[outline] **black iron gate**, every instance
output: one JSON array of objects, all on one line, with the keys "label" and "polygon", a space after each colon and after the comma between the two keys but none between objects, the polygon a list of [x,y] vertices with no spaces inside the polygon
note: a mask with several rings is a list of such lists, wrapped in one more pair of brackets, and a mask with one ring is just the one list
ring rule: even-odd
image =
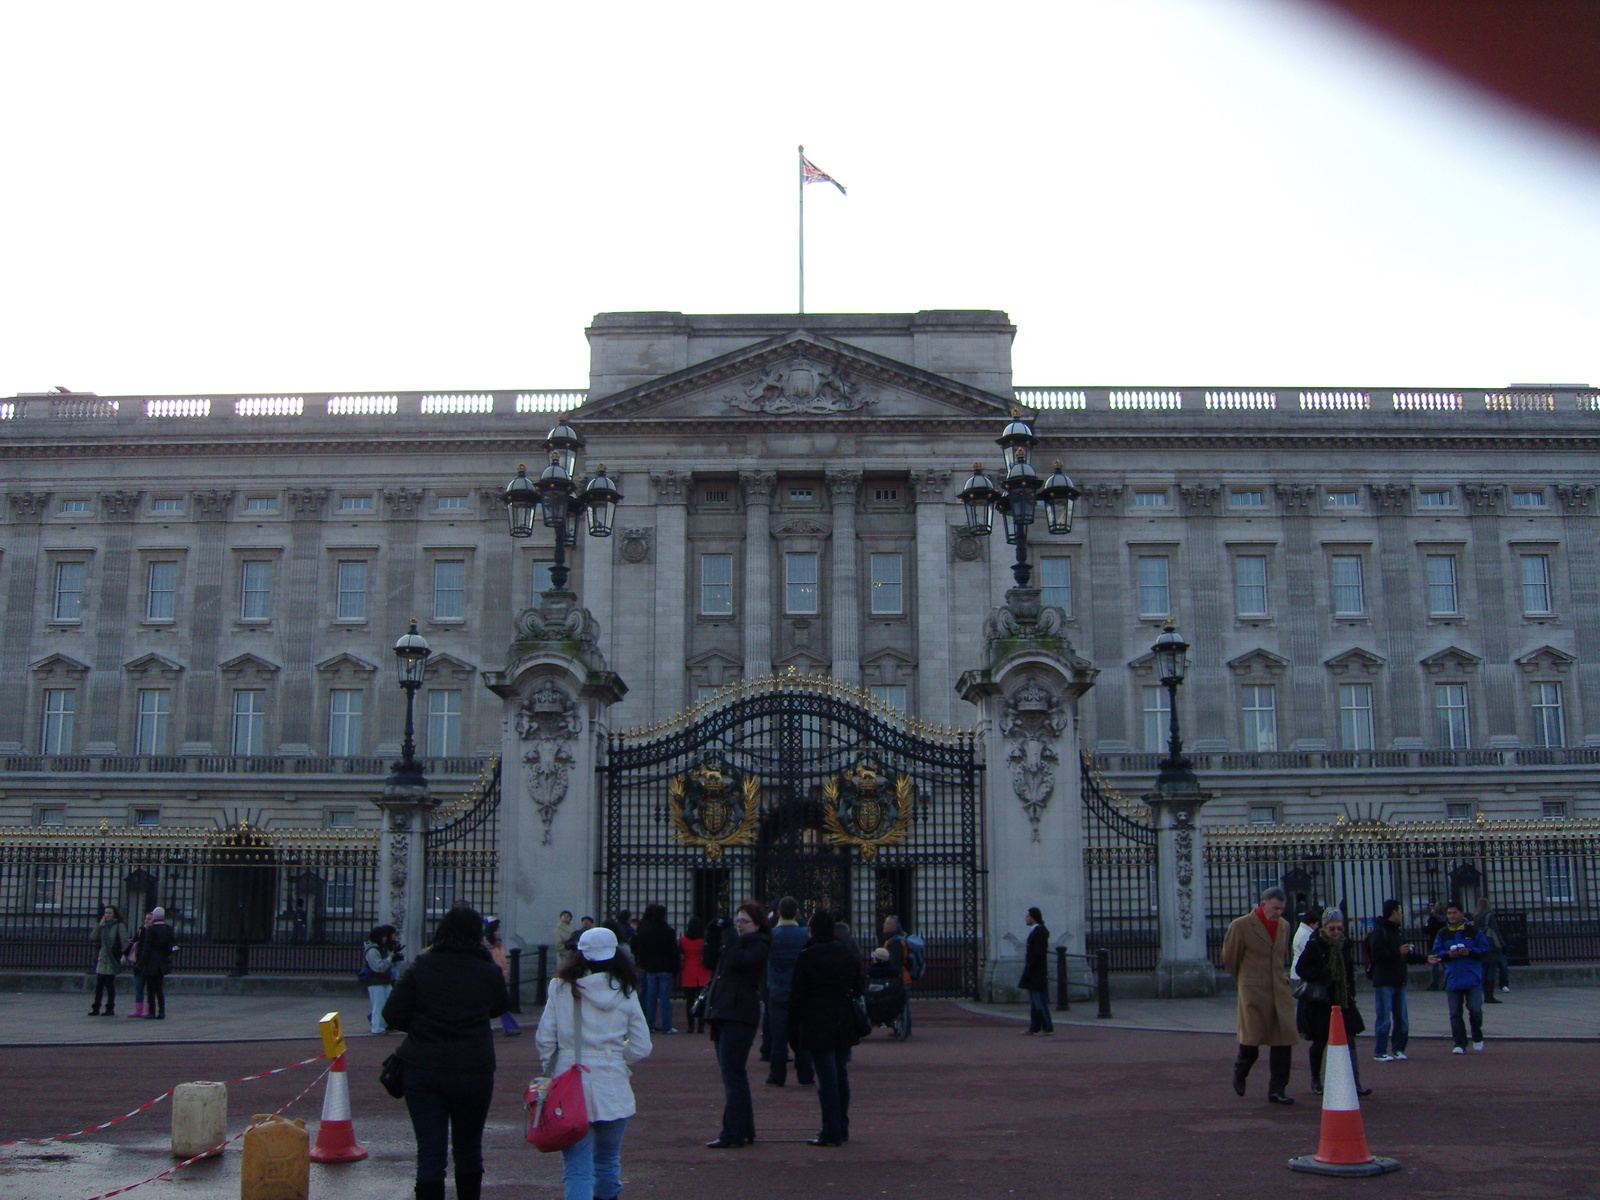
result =
[{"label": "black iron gate", "polygon": [[1086,949],[1091,953],[1103,947],[1108,950],[1111,971],[1154,971],[1160,953],[1157,902],[1157,833],[1149,824],[1145,807],[1128,802],[1115,792],[1086,755],[1081,755],[1084,846],[1084,868],[1087,926],[1085,932]]},{"label": "black iron gate", "polygon": [[487,917],[498,907],[499,819],[501,764],[497,757],[485,765],[473,786],[455,802],[434,812],[431,825],[424,836],[425,873],[423,931],[424,941],[429,940],[439,920],[457,900],[465,902]]},{"label": "black iron gate", "polygon": [[981,945],[980,766],[972,732],[926,727],[844,683],[791,675],[737,684],[663,726],[611,735],[600,773],[605,805],[605,902],[609,913],[662,902],[679,928],[689,916],[723,916],[746,897],[770,906],[787,894],[798,898],[806,914],[820,906],[840,912],[864,949],[879,944],[883,917],[892,914],[926,941],[929,968],[916,993],[935,998],[977,995]]}]

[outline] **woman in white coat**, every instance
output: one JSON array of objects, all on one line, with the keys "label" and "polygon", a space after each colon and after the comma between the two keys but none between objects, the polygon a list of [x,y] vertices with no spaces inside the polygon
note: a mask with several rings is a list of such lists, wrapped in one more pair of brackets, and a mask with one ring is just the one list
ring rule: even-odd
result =
[{"label": "woman in white coat", "polygon": [[[631,960],[617,953],[617,939],[611,930],[596,926],[579,937],[577,952],[555,977],[535,1036],[544,1074],[553,1077],[580,1061],[587,1070],[583,1076],[584,1095],[590,1121],[589,1135],[564,1152],[564,1200],[611,1200],[620,1195],[620,1151],[628,1120],[636,1112],[628,1064],[644,1059],[652,1050],[649,1030],[636,991],[636,976]],[[577,1053],[576,1042],[580,1018],[582,1027],[581,1055]]]}]

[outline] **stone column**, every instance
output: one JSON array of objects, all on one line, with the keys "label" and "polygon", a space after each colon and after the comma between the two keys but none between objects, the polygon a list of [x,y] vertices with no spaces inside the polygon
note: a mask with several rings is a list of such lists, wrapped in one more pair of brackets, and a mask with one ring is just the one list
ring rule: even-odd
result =
[{"label": "stone column", "polygon": [[423,922],[425,902],[425,836],[431,815],[436,806],[424,781],[421,785],[389,784],[377,802],[382,814],[379,853],[379,923],[393,924],[411,962],[423,947]]},{"label": "stone column", "polygon": [[223,620],[222,601],[227,514],[234,493],[224,490],[204,490],[191,493],[194,517],[194,562],[185,566],[193,583],[188,665],[184,674],[185,736],[178,749],[181,754],[211,755],[217,742],[227,745],[226,725],[232,704],[217,695],[218,673]]},{"label": "stone column", "polygon": [[653,599],[656,638],[650,716],[661,721],[685,708],[687,621],[687,490],[692,476],[678,470],[650,474],[657,498],[657,527],[656,589]]},{"label": "stone column", "polygon": [[1041,908],[1058,944],[1075,954],[1083,954],[1086,912],[1080,762],[1076,719],[1081,696],[1092,686],[1097,670],[1070,647],[1058,609],[1042,609],[1039,589],[1013,588],[986,622],[982,665],[963,674],[956,686],[959,696],[978,707],[978,731],[987,756],[983,817],[986,852],[991,868],[986,876],[984,965],[981,974],[984,999],[1009,1001],[1025,998],[1014,986],[1023,966],[1023,917],[1030,905]]},{"label": "stone column", "polygon": [[1156,972],[1157,995],[1164,998],[1207,996],[1216,994],[1216,976],[1207,951],[1205,878],[1203,840],[1198,818],[1200,808],[1213,797],[1211,793],[1196,791],[1184,793],[1157,791],[1144,796],[1157,832],[1157,859],[1160,956]]},{"label": "stone column", "polygon": [[[1423,604],[1416,587],[1427,585],[1420,577],[1412,529],[1405,518],[1410,504],[1410,484],[1368,485],[1377,512],[1379,572],[1386,619],[1384,630],[1389,668],[1385,676],[1387,711],[1374,713],[1375,750],[1382,745],[1385,721],[1390,731],[1389,745],[1398,750],[1423,748],[1420,680],[1417,673],[1419,629]],[[1491,730],[1494,722],[1491,702]]]},{"label": "stone column", "polygon": [[35,605],[50,602],[36,595],[40,565],[41,518],[47,510],[51,492],[18,491],[9,494],[13,532],[6,564],[8,569],[7,612],[12,615],[11,628],[0,642],[0,718],[0,753],[22,753],[25,736],[24,721],[28,708],[28,688],[32,685],[27,669],[31,656]]},{"label": "stone column", "polygon": [[[1482,670],[1487,727],[1481,743],[1488,748],[1517,746],[1517,714],[1521,707],[1520,685],[1512,658],[1510,630],[1520,619],[1520,603],[1515,610],[1508,609],[1507,550],[1501,529],[1500,513],[1505,491],[1504,485],[1466,482],[1460,487],[1472,531],[1472,559],[1481,651],[1484,659]],[[1457,584],[1460,606],[1465,609],[1467,564],[1464,554],[1459,562]],[[1432,717],[1431,697],[1421,699]],[[1478,744],[1481,736],[1474,730],[1474,744]]]},{"label": "stone column", "polygon": [[1590,746],[1600,745],[1600,704],[1587,698],[1600,696],[1600,570],[1590,524],[1595,514],[1596,486],[1585,484],[1558,484],[1555,489],[1564,518],[1563,524],[1567,534],[1562,543],[1567,557],[1573,625],[1576,635],[1578,691],[1582,707],[1582,744]]},{"label": "stone column", "polygon": [[830,650],[835,678],[853,685],[860,685],[860,619],[858,553],[856,534],[856,505],[863,472],[847,470],[827,471],[825,478],[832,506],[833,534]]},{"label": "stone column", "polygon": [[536,945],[546,941],[561,909],[599,914],[604,805],[597,774],[606,728],[605,711],[626,693],[626,686],[607,666],[598,649],[598,626],[592,615],[576,605],[570,593],[546,593],[539,608],[526,610],[517,617],[517,633],[505,671],[484,672],[485,683],[503,702],[500,826],[501,897],[498,908],[509,945]]},{"label": "stone column", "polygon": [[[914,471],[911,478],[916,507],[915,571],[908,583],[915,582],[914,603],[917,651],[917,702],[913,711],[923,720],[942,725],[954,722],[951,699],[953,683],[950,653],[951,605],[946,492],[952,476],[950,471]],[[906,593],[909,600],[914,595],[908,585]]]},{"label": "stone column", "polygon": [[776,471],[768,470],[739,471],[739,480],[744,492],[746,515],[743,602],[743,678],[749,679],[761,678],[771,673],[772,621],[772,587],[770,510],[777,479]]}]

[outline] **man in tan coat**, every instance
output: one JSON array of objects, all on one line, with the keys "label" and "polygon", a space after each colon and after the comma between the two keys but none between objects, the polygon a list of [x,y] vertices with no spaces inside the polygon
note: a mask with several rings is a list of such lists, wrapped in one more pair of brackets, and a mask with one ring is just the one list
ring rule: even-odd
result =
[{"label": "man in tan coat", "polygon": [[1290,1074],[1292,1049],[1297,1043],[1294,1002],[1287,976],[1287,961],[1292,940],[1292,923],[1281,919],[1287,898],[1282,888],[1272,887],[1262,893],[1260,906],[1229,924],[1222,951],[1223,965],[1237,984],[1239,1050],[1233,1073],[1233,1089],[1241,1098],[1245,1093],[1247,1075],[1259,1056],[1259,1046],[1270,1046],[1268,1096],[1271,1103],[1289,1105],[1294,1101],[1285,1094]]}]

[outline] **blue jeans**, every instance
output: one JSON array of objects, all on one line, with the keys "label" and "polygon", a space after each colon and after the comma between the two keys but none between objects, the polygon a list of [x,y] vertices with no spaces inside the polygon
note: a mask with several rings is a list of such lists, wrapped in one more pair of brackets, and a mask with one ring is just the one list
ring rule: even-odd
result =
[{"label": "blue jeans", "polygon": [[[780,1085],[786,1083],[789,1054],[787,1039],[789,1009],[787,995],[781,998],[769,996],[766,1009],[770,1030],[771,1046],[768,1079]],[[814,1074],[813,1060],[809,1051],[801,1049],[794,1052],[793,1060],[797,1081],[803,1086],[808,1086],[813,1082]]]},{"label": "blue jeans", "polygon": [[1402,987],[1374,986],[1376,1016],[1374,1031],[1375,1043],[1374,1054],[1380,1056],[1388,1052],[1392,1036],[1392,1047],[1395,1052],[1404,1052],[1409,1039],[1409,1028],[1406,989]]},{"label": "blue jeans", "polygon": [[811,1056],[815,1071],[822,1121],[820,1140],[827,1142],[842,1142],[848,1140],[850,1090],[848,1076],[849,1052],[814,1052]]},{"label": "blue jeans", "polygon": [[564,1164],[563,1186],[565,1200],[611,1200],[620,1194],[620,1152],[629,1118],[590,1122],[588,1137],[561,1152]]},{"label": "blue jeans", "polygon": [[651,1029],[660,1032],[671,1030],[673,1026],[671,1002],[672,981],[673,977],[670,972],[650,972],[643,975],[643,1009],[646,1020]]},{"label": "blue jeans", "polygon": [[1462,1010],[1464,1004],[1470,1017],[1471,1037],[1472,1042],[1482,1042],[1482,1017],[1483,995],[1481,987],[1468,990],[1451,989],[1447,993],[1448,1007],[1452,1037],[1455,1045],[1464,1048],[1467,1044],[1467,1029]]},{"label": "blue jeans", "polygon": [[725,1021],[714,1023],[717,1034],[716,1051],[725,1097],[720,1136],[724,1141],[740,1143],[754,1141],[755,1135],[752,1098],[746,1067],[748,1055],[758,1032],[758,1026]]},{"label": "blue jeans", "polygon": [[453,1149],[457,1182],[464,1176],[480,1176],[483,1172],[482,1145],[483,1130],[493,1094],[494,1073],[426,1072],[409,1066],[405,1071],[404,1098],[413,1126],[417,1149],[417,1183],[441,1182],[446,1178],[447,1152]]},{"label": "blue jeans", "polygon": [[1047,992],[1042,990],[1030,990],[1030,1032],[1053,1032],[1053,1026],[1048,1003]]}]

